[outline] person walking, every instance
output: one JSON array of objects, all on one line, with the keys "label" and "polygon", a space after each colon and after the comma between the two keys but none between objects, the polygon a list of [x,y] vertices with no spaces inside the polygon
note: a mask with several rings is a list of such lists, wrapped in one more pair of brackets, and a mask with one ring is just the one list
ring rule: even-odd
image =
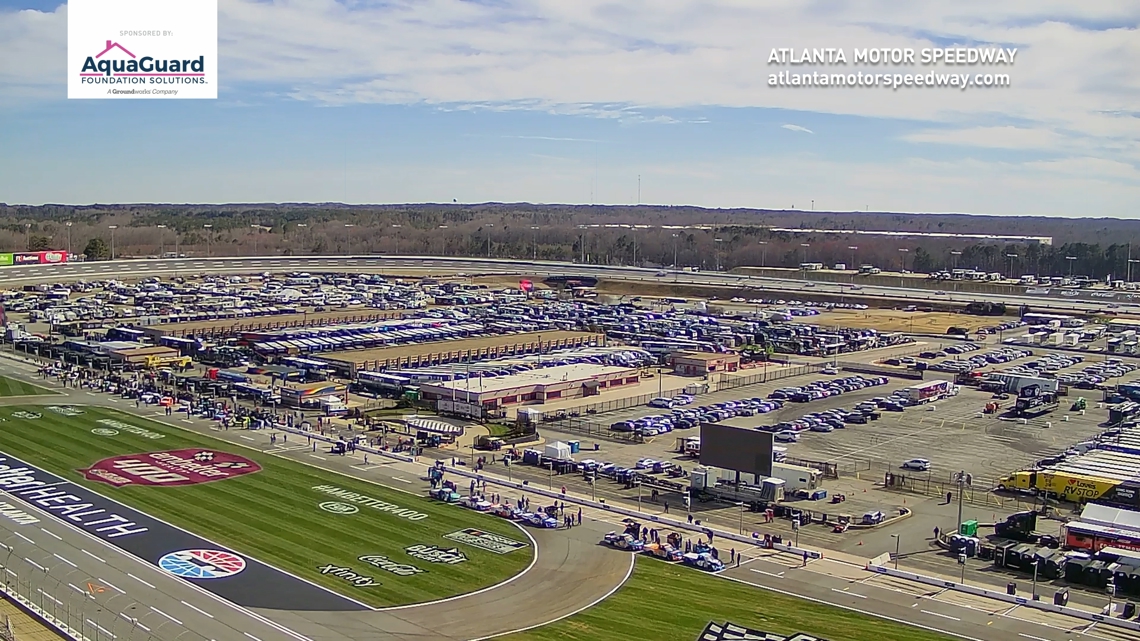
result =
[{"label": "person walking", "polygon": [[577,517],[578,525],[582,525],[582,511],[581,507],[579,507],[577,513]]}]

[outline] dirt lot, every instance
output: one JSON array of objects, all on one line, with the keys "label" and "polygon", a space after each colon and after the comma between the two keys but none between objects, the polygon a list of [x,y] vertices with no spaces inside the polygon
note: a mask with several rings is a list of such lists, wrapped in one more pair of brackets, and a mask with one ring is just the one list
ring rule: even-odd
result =
[{"label": "dirt lot", "polygon": [[802,321],[826,326],[831,325],[855,328],[871,328],[886,332],[912,332],[944,334],[950,326],[964,327],[972,331],[978,328],[995,324],[1000,321],[992,317],[983,317],[943,312],[904,312],[899,310],[881,309],[870,309],[866,310],[831,310],[812,317],[804,317]]}]

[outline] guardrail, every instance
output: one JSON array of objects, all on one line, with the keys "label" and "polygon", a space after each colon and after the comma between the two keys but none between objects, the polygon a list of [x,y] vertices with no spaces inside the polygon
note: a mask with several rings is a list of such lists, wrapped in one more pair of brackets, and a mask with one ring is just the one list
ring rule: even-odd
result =
[{"label": "guardrail", "polygon": [[[553,499],[570,504],[589,507],[654,523],[666,525],[673,528],[703,534],[710,532],[711,528],[688,523],[684,521],[658,515],[650,515],[636,510],[608,504],[604,501],[595,501],[568,495],[534,486],[527,482],[516,482],[445,464],[444,468],[450,473],[500,487],[507,487]],[[820,559],[824,557],[822,552],[783,543],[770,544],[769,548],[803,557],[806,553],[808,559]],[[713,536],[750,545],[763,545],[763,540],[757,532],[748,536],[717,530]],[[336,442],[338,439],[317,433],[307,432],[295,427],[278,424],[275,429],[330,443]],[[418,463],[416,458],[366,446],[357,446],[356,450],[407,462]]]},{"label": "guardrail", "polygon": [[937,587],[979,596],[1034,609],[1062,614],[1087,621],[1100,623],[1133,631],[1140,631],[1140,622],[1117,618],[1076,608],[1056,605],[1050,602],[1033,600],[1029,598],[1021,597],[1003,592],[919,574],[869,562],[865,569],[876,573],[905,579]]}]

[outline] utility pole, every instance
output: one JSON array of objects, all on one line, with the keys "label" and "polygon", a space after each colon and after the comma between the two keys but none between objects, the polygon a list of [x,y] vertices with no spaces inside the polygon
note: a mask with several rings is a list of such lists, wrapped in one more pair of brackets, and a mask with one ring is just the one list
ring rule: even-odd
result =
[{"label": "utility pole", "polygon": [[679,234],[673,232],[672,236],[673,240],[673,260],[674,282],[677,282],[677,273],[680,269],[678,262],[678,240]]},{"label": "utility pole", "polygon": [[72,221],[66,221],[65,225],[67,229],[67,250],[69,255],[69,259],[72,253],[71,234]]},{"label": "utility pole", "polygon": [[766,266],[766,251],[768,243],[767,241],[758,241],[758,243],[761,247],[761,266],[762,268]]},{"label": "utility pole", "polygon": [[957,483],[958,495],[957,521],[955,531],[960,530],[963,516],[963,491],[965,486],[971,485],[972,481],[972,475],[962,471],[955,474],[955,479]]},{"label": "utility pole", "polygon": [[206,231],[207,249],[207,257],[210,257],[212,253],[212,224],[204,224],[203,227]]},{"label": "utility pole", "polygon": [[116,225],[109,225],[108,227],[111,233],[111,245],[110,249],[111,259],[113,262],[115,259],[115,230],[119,227]]}]

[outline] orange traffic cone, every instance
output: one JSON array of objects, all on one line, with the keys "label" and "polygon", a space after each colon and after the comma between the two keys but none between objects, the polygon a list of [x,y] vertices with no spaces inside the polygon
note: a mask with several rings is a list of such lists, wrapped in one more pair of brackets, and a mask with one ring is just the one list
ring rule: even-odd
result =
[{"label": "orange traffic cone", "polygon": [[862,544],[864,543],[860,540],[857,545],[860,546],[864,545]]}]

